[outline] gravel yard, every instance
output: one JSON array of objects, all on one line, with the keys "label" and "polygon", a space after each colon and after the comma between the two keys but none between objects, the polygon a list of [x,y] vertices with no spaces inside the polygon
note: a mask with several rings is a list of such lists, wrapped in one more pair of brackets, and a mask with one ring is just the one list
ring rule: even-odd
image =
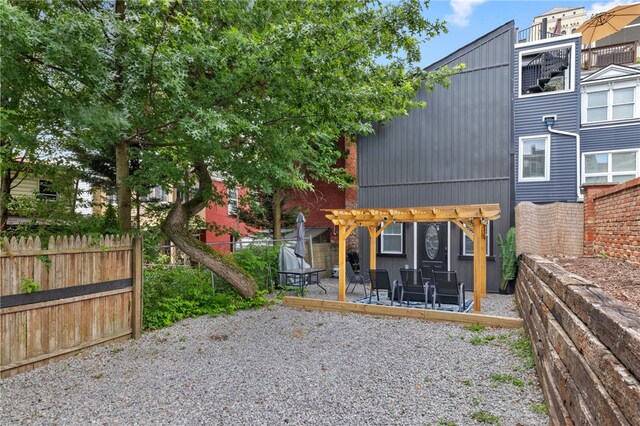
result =
[{"label": "gravel yard", "polygon": [[[337,313],[300,311],[276,304],[256,311],[243,311],[234,316],[202,317],[183,321],[169,328],[144,334],[141,339],[85,352],[75,357],[0,382],[1,403],[0,424],[107,424],[322,425],[378,425],[473,424],[532,425],[548,424],[548,416],[540,413],[542,397],[534,370],[510,348],[521,332],[496,329],[474,330],[453,324]],[[514,315],[512,296],[490,295],[483,306],[503,315]],[[331,294],[336,280],[325,280]],[[317,293],[317,288],[311,287],[309,295]]]}]

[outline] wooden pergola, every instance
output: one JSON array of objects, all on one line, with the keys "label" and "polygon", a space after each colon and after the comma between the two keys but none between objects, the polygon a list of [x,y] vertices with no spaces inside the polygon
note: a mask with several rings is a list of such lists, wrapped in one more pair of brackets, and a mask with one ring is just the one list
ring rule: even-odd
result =
[{"label": "wooden pergola", "polygon": [[481,298],[486,297],[486,224],[491,220],[497,220],[500,216],[500,208],[498,204],[482,204],[478,205],[444,206],[405,208],[394,208],[326,209],[322,210],[331,213],[326,215],[339,229],[339,276],[338,301],[346,302],[346,273],[344,265],[346,264],[346,239],[358,226],[367,227],[370,239],[369,260],[370,269],[376,269],[376,240],[386,228],[393,223],[416,222],[443,222],[447,221],[455,223],[473,242],[474,253],[473,257],[474,271],[474,311],[481,312]]}]

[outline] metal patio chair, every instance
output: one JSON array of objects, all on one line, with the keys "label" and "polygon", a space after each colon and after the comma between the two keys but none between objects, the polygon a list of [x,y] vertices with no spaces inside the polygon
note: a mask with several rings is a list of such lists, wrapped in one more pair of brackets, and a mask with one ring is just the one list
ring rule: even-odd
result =
[{"label": "metal patio chair", "polygon": [[363,285],[365,298],[367,295],[367,286],[370,282],[369,277],[364,274],[356,273],[353,269],[351,263],[347,261],[346,264],[347,291],[348,293],[350,285],[354,285],[350,292],[353,292],[357,286],[359,284]]},{"label": "metal patio chair", "polygon": [[426,310],[430,299],[432,304],[432,308],[435,309],[436,290],[435,285],[430,282],[423,279],[422,272],[420,269],[400,269],[401,280],[399,284],[400,291],[399,302],[401,306],[403,301],[407,302],[407,306],[409,301],[424,302]]},{"label": "metal patio chair", "polygon": [[433,276],[437,294],[435,299],[440,307],[442,303],[449,304],[458,304],[458,311],[462,312],[465,307],[465,298],[464,283],[458,282],[456,271],[433,271]]},{"label": "metal patio chair", "polygon": [[[379,296],[379,290],[388,290],[392,295],[395,289],[390,280],[388,270],[384,269],[370,269],[369,272],[370,280],[370,284],[369,303],[371,303],[372,296],[374,291],[375,291],[378,303],[380,299]],[[393,298],[391,298],[391,304],[393,307]]]}]

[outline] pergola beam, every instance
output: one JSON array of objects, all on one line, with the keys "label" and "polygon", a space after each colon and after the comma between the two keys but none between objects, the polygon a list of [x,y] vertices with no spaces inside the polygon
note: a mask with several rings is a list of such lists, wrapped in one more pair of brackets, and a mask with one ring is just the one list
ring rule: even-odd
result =
[{"label": "pergola beam", "polygon": [[326,216],[339,230],[339,276],[338,301],[346,301],[346,238],[359,226],[367,227],[370,240],[370,269],[376,269],[376,240],[391,223],[418,222],[439,222],[450,221],[457,225],[473,241],[474,247],[473,262],[474,268],[474,311],[481,312],[481,299],[486,297],[486,225],[488,221],[500,218],[500,206],[496,204],[484,204],[480,205],[468,205],[380,209],[332,209],[322,210],[328,212]]}]

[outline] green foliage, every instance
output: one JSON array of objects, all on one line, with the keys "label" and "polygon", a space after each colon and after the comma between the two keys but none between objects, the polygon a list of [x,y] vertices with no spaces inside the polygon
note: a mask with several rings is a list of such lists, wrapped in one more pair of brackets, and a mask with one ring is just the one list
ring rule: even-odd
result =
[{"label": "green foliage", "polygon": [[535,404],[531,404],[531,408],[534,412],[539,414],[543,414],[547,415],[548,414],[548,410],[547,406],[543,403],[544,404],[539,404],[533,403]]},{"label": "green foliage", "polygon": [[101,235],[114,234],[120,234],[116,227],[115,229],[105,223],[105,217],[98,215],[84,215],[75,213],[71,213],[43,222],[35,219],[28,222],[22,223],[8,229],[4,232],[0,232],[0,237],[39,236],[44,245],[51,236],[66,236],[84,235],[96,238]]},{"label": "green foliage", "polygon": [[511,227],[507,232],[505,240],[503,241],[502,236],[498,234],[498,243],[500,252],[500,256],[502,259],[501,273],[502,276],[501,289],[506,291],[509,281],[515,279],[517,274],[519,260],[516,253],[515,228]]},{"label": "green foliage", "polygon": [[253,245],[253,246],[234,252],[233,257],[235,262],[244,270],[253,277],[258,285],[260,290],[265,290],[269,291],[273,290],[274,285],[277,281],[279,265],[279,246],[265,246]]},{"label": "green foliage", "polygon": [[185,318],[206,315],[217,315],[223,313],[233,314],[238,309],[246,309],[257,308],[269,303],[262,295],[252,300],[245,300],[234,290],[220,279],[216,279],[215,291],[211,284],[210,272],[208,270],[186,267],[179,267],[169,268],[161,266],[149,268],[144,270],[145,280],[143,299],[143,328],[148,329],[157,329],[165,327]]},{"label": "green foliage", "polygon": [[40,283],[29,278],[23,278],[22,277],[21,282],[20,290],[24,292],[25,293],[32,293],[36,292],[40,290]]},{"label": "green foliage", "polygon": [[518,330],[515,335],[515,338],[512,338],[509,342],[510,347],[514,352],[524,363],[526,368],[535,368],[535,359],[533,351],[530,340],[526,335],[523,330]]},{"label": "green foliage", "polygon": [[47,255],[40,255],[35,257],[48,268],[46,269],[50,268],[52,262],[51,261],[50,257]]},{"label": "green foliage", "polygon": [[499,373],[495,373],[490,375],[490,379],[494,384],[505,383],[510,383],[515,386],[520,388],[524,387],[524,383],[522,380],[515,377],[509,374]]},{"label": "green foliage", "polygon": [[475,336],[471,338],[470,342],[474,345],[484,345],[488,344],[496,339],[496,336],[492,335],[487,335],[483,336]]},{"label": "green foliage", "polygon": [[487,330],[485,329],[487,328],[477,323],[475,324],[468,325],[464,327],[465,330],[477,333]]},{"label": "green foliage", "polygon": [[501,425],[501,420],[499,416],[490,413],[486,411],[479,411],[472,413],[471,418],[479,422],[494,425]]},{"label": "green foliage", "polygon": [[442,419],[439,419],[437,425],[440,426],[457,426],[457,424],[455,422]]}]

